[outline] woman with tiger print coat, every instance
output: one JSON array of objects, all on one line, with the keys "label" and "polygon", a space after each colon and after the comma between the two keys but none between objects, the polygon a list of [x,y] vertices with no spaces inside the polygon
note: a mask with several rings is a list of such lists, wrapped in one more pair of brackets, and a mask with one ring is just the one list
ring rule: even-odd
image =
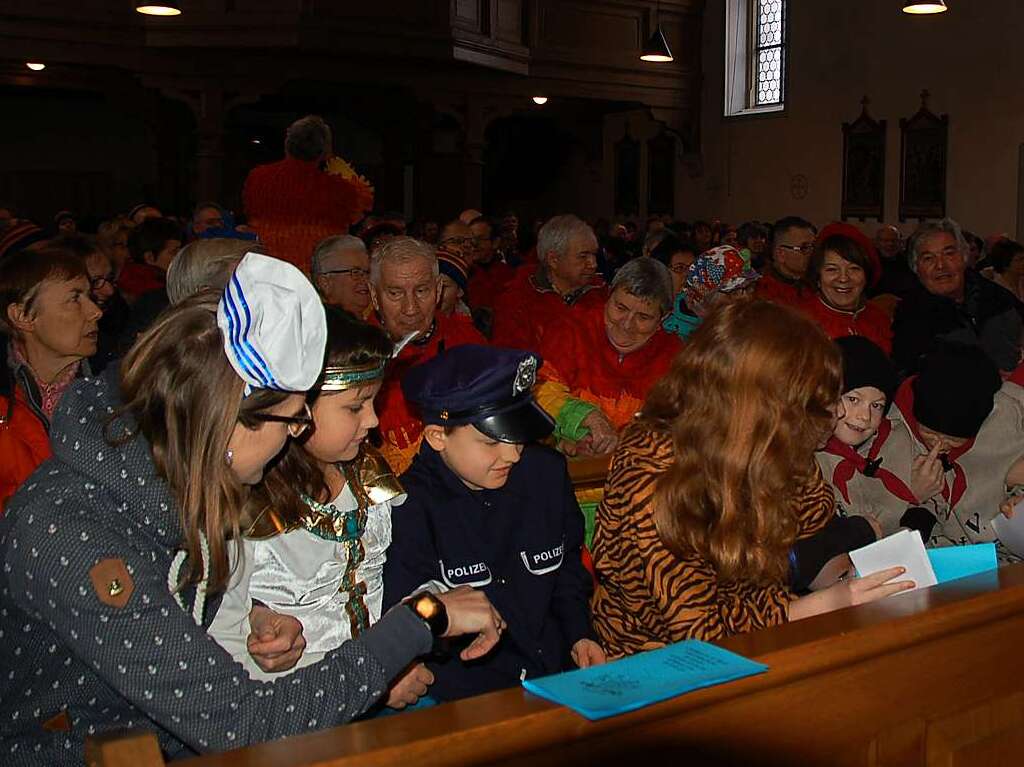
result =
[{"label": "woman with tiger print coat", "polygon": [[841,410],[842,365],[839,352],[820,329],[790,309],[757,300],[724,306],[707,318],[650,396],[636,421],[626,429],[611,464],[604,499],[598,511],[593,548],[598,585],[593,598],[594,626],[609,657],[630,654],[689,638],[712,640],[884,597],[913,587],[912,581],[893,581],[904,571],[897,567],[863,578],[845,580],[799,599],[787,588],[793,543],[822,529],[835,515],[834,500],[813,459],[814,450],[828,437]]}]

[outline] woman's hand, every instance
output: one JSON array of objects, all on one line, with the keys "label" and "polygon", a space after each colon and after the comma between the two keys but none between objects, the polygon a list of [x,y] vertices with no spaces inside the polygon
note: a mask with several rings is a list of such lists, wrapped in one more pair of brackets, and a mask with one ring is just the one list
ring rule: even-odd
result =
[{"label": "woman's hand", "polygon": [[607,659],[603,650],[597,643],[592,640],[584,638],[578,641],[573,646],[571,652],[571,657],[574,663],[581,669],[604,664]]},{"label": "woman's hand", "polygon": [[484,656],[496,645],[507,625],[501,616],[483,593],[465,585],[435,596],[445,605],[448,616],[449,625],[444,637],[477,634],[473,640],[459,655],[464,660],[471,660]]},{"label": "woman's hand", "polygon": [[427,689],[434,681],[434,675],[421,663],[417,663],[404,673],[394,684],[390,689],[386,705],[393,709],[400,710],[415,703],[427,693]]},{"label": "woman's hand", "polygon": [[269,673],[286,671],[292,668],[301,657],[306,645],[301,622],[292,616],[277,613],[263,605],[254,605],[249,616],[251,631],[247,639],[247,649],[259,667],[264,671]]},{"label": "woman's hand", "polygon": [[588,428],[590,432],[591,449],[593,455],[605,455],[613,452],[618,442],[618,435],[611,423],[601,410],[595,409],[583,420],[581,425]]},{"label": "woman's hand", "polygon": [[799,598],[790,603],[789,612],[789,619],[793,621],[832,611],[873,601],[914,588],[915,582],[907,580],[896,581],[892,580],[906,573],[905,567],[892,567],[864,577],[848,577],[832,586],[804,597]]},{"label": "woman's hand", "polygon": [[938,458],[941,443],[936,443],[927,455],[918,455],[913,459],[911,471],[911,490],[919,504],[927,501],[943,490],[944,474],[941,462]]}]

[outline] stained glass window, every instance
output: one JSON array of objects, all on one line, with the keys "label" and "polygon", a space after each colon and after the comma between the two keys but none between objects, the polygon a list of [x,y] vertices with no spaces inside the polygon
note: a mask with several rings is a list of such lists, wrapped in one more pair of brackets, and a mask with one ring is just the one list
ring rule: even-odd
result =
[{"label": "stained glass window", "polygon": [[785,0],[755,0],[753,18],[754,26],[752,37],[752,81],[751,86],[752,106],[757,107],[782,104],[784,99],[785,37]]}]

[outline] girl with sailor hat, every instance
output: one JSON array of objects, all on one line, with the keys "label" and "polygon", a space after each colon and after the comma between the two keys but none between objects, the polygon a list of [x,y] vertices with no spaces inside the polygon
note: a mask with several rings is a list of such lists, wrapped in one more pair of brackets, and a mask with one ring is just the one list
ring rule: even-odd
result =
[{"label": "girl with sailor hat", "polygon": [[[52,455],[13,496],[0,528],[0,668],[0,761],[29,765],[82,763],[84,737],[114,728],[142,728],[154,731],[167,758],[228,749],[345,722],[369,708],[412,660],[430,649],[436,635],[478,634],[464,657],[481,657],[495,644],[504,622],[481,593],[462,589],[435,597],[425,593],[390,611],[358,637],[326,653],[320,663],[296,671],[284,687],[256,681],[207,633],[230,575],[229,549],[237,545],[248,488],[260,481],[267,463],[310,424],[304,395],[321,373],[326,335],[324,312],[311,285],[296,268],[267,256],[249,253],[241,260],[222,296],[207,291],[167,311],[137,342],[118,369],[75,384],[63,398],[51,424]],[[258,605],[250,612],[249,650],[272,664],[292,666],[305,648],[300,621]]]}]

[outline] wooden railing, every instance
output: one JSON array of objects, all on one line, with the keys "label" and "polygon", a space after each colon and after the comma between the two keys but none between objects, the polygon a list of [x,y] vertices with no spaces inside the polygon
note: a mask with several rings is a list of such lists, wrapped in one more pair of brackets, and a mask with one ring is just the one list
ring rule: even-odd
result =
[{"label": "wooden railing", "polygon": [[[1024,564],[999,571],[723,641],[724,646],[770,665],[768,673],[694,693],[623,716],[592,723],[569,711],[514,689],[407,714],[345,726],[183,762],[183,767],[366,767],[389,765],[639,765],[656,755],[680,764],[806,765],[898,767],[942,765],[972,767],[1018,764],[1024,757],[1024,655],[1019,650],[1024,632]],[[95,767],[163,767],[144,737],[133,742],[111,741],[93,746]]]}]

